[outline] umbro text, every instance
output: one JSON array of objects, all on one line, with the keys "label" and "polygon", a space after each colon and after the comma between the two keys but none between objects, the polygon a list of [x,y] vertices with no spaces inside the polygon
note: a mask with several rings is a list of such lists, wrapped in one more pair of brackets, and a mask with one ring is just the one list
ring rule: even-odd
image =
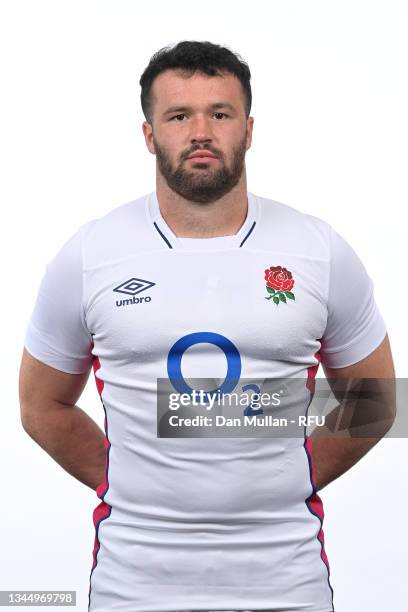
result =
[{"label": "umbro text", "polygon": [[152,301],[150,296],[143,297],[139,297],[133,296],[133,298],[131,299],[116,300],[116,306],[118,307],[141,303],[144,302],[148,302]]}]

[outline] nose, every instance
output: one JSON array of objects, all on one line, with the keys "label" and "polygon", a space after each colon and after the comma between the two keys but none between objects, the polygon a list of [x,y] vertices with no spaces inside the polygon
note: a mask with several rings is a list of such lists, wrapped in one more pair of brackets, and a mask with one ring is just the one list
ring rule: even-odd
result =
[{"label": "nose", "polygon": [[196,114],[191,122],[191,130],[190,137],[192,143],[197,142],[211,142],[212,138],[212,130],[210,124],[210,119],[203,114]]}]

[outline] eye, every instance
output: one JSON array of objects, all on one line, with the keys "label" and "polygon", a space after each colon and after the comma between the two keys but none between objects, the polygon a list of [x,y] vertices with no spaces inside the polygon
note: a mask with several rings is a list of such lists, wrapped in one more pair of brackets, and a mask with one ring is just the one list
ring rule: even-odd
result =
[{"label": "eye", "polygon": [[180,114],[179,114],[171,118],[171,120],[178,119],[180,117],[186,116],[184,115],[186,114],[182,113]]},{"label": "eye", "polygon": [[218,115],[222,115],[226,117],[227,117],[229,116],[225,113],[221,112],[217,112],[213,114]]}]

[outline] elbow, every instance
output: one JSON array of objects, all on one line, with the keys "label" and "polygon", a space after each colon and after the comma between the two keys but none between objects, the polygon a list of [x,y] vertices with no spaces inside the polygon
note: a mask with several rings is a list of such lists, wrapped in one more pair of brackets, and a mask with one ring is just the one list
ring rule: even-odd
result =
[{"label": "elbow", "polygon": [[34,427],[34,412],[33,406],[20,398],[20,420],[22,427],[26,433],[32,437],[31,435],[33,431]]},{"label": "elbow", "polygon": [[397,413],[396,408],[396,402],[388,405],[386,411],[384,411],[383,418],[378,423],[378,427],[383,438],[392,428],[396,420]]}]

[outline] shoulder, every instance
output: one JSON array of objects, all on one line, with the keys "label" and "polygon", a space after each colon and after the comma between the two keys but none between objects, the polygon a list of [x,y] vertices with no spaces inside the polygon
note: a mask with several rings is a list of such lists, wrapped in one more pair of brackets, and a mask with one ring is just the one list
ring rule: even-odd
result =
[{"label": "shoulder", "polygon": [[108,260],[124,258],[135,253],[151,248],[152,237],[147,223],[146,208],[150,194],[146,194],[138,198],[125,203],[114,208],[101,217],[93,219],[85,223],[78,229],[81,236],[82,250],[85,268],[104,263]]},{"label": "shoulder", "polygon": [[125,231],[125,229],[134,226],[135,222],[139,226],[141,221],[145,220],[145,211],[146,201],[150,194],[146,194],[137,199],[125,203],[114,208],[101,217],[95,218],[83,224],[80,229],[84,239],[89,240],[94,238],[101,239],[108,233],[114,230],[120,230]]},{"label": "shoulder", "polygon": [[331,225],[319,217],[304,212],[287,204],[266,197],[255,195],[258,204],[257,235],[257,248],[271,248],[293,252],[306,253],[310,256],[329,258],[330,250],[330,239]]}]

